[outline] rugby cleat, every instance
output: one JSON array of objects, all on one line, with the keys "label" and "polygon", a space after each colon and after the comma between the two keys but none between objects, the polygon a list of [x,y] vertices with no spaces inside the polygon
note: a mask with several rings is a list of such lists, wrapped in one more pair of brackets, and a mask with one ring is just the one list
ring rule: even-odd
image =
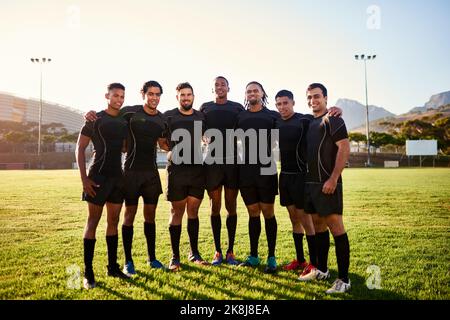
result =
[{"label": "rugby cleat", "polygon": [[329,278],[330,276],[329,271],[323,272],[318,269],[313,265],[309,264],[303,271],[300,275],[298,279],[298,280],[303,281],[311,281],[316,279],[319,280],[324,280]]},{"label": "rugby cleat", "polygon": [[274,256],[270,256],[272,257],[268,257],[267,262],[267,264],[264,271],[266,273],[272,274],[276,273],[277,269],[277,265],[276,260]]},{"label": "rugby cleat", "polygon": [[84,274],[83,285],[84,288],[88,290],[96,287],[96,284],[94,275],[93,270],[86,270]]},{"label": "rugby cleat", "polygon": [[300,269],[302,270],[308,266],[308,263],[305,261],[301,262],[301,263],[297,260],[295,259],[288,264],[283,267],[284,270],[289,271]]},{"label": "rugby cleat", "polygon": [[203,259],[200,255],[201,254],[194,254],[191,252],[190,254],[189,252],[188,260],[193,263],[200,265],[209,265],[209,263]]},{"label": "rugby cleat", "polygon": [[127,261],[123,268],[123,273],[129,277],[131,277],[135,275],[136,273],[133,261]]},{"label": "rugby cleat", "polygon": [[118,278],[123,279],[128,279],[131,277],[124,273],[120,270],[120,266],[116,263],[116,264],[110,266],[109,264],[107,267],[107,275],[109,276]]},{"label": "rugby cleat", "polygon": [[331,288],[326,291],[327,294],[340,293],[344,293],[350,290],[351,286],[350,278],[347,284],[343,280],[339,279],[336,279],[333,284]]},{"label": "rugby cleat", "polygon": [[148,260],[147,263],[148,264],[150,268],[155,269],[165,269],[164,265],[158,260],[156,260],[156,259],[152,261]]},{"label": "rugby cleat", "polygon": [[226,260],[227,264],[232,265],[238,265],[239,263],[235,258],[235,256],[233,252],[227,252],[226,256]]},{"label": "rugby cleat", "polygon": [[242,262],[239,266],[243,266],[254,267],[258,266],[260,263],[260,258],[249,255],[246,260],[247,261]]},{"label": "rugby cleat", "polygon": [[169,263],[168,269],[173,272],[176,272],[180,270],[181,268],[181,266],[179,258],[172,257]]},{"label": "rugby cleat", "polygon": [[214,266],[218,266],[218,265],[222,264],[223,260],[223,254],[220,252],[216,251],[213,259],[211,264]]}]

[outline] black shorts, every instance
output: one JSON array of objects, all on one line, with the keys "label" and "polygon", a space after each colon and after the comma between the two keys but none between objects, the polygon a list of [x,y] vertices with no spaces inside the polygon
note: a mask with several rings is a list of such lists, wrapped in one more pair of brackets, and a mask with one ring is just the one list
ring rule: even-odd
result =
[{"label": "black shorts", "polygon": [[259,202],[272,204],[275,202],[275,198],[278,193],[277,180],[277,175],[261,175],[254,178],[253,182],[247,181],[241,181],[240,191],[241,195],[246,206],[254,204]]},{"label": "black shorts", "polygon": [[133,206],[138,204],[139,198],[141,195],[145,204],[150,204],[155,205],[158,203],[158,199],[162,191],[161,183],[158,171],[156,170],[149,170],[145,171],[125,171],[124,176],[124,194],[126,206]]},{"label": "black shorts", "polygon": [[184,199],[189,196],[192,196],[199,199],[203,199],[205,190],[205,174],[203,166],[197,165],[190,166],[186,166],[175,168],[172,166],[167,167],[167,189],[166,196],[168,201],[179,201]]},{"label": "black shorts", "polygon": [[304,209],[304,198],[305,176],[303,173],[289,174],[281,172],[279,178],[280,205],[284,207],[294,205],[298,209]]},{"label": "black shorts", "polygon": [[94,192],[95,190],[96,194],[93,198],[87,194],[83,192],[82,195],[82,200],[92,203],[96,205],[103,206],[107,202],[119,204],[122,204],[124,199],[123,188],[124,184],[123,175],[118,176],[108,177],[100,175],[93,175],[88,177],[95,182],[100,187],[94,187]]},{"label": "black shorts", "polygon": [[330,195],[326,194],[322,192],[323,183],[305,183],[305,212],[310,213],[317,213],[321,216],[326,216],[332,214],[338,214],[342,215],[343,211],[343,201],[342,184],[338,182],[334,193]]},{"label": "black shorts", "polygon": [[206,188],[208,191],[212,191],[223,185],[224,187],[232,189],[239,189],[239,170],[237,165],[231,164],[212,164],[210,165],[205,165],[206,184]]}]

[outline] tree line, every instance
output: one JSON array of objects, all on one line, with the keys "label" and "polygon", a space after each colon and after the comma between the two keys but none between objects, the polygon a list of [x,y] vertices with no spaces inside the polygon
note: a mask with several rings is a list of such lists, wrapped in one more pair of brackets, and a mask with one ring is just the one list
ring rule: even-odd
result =
[{"label": "tree line", "polygon": [[[38,135],[38,122],[25,122],[25,123],[9,121],[0,121],[0,152],[29,152],[31,148],[37,147]],[[78,138],[78,132],[74,133],[69,133],[62,123],[58,123],[41,124],[41,142],[43,146],[48,145],[52,145],[57,142],[61,142],[65,143],[76,142]]]},{"label": "tree line", "polygon": [[[396,123],[388,121],[381,122],[378,124],[388,128],[388,132],[377,132],[371,131],[369,134],[370,145],[376,148],[386,146],[403,147],[407,140],[437,140],[438,150],[443,154],[450,155],[450,116],[445,116],[440,111],[432,116],[424,116],[418,119],[407,120],[402,122]],[[359,145],[361,143],[367,144],[367,140],[366,135],[356,132],[350,132],[349,137],[350,141],[354,141]],[[450,104],[445,106],[440,107],[439,110],[450,110]]]}]

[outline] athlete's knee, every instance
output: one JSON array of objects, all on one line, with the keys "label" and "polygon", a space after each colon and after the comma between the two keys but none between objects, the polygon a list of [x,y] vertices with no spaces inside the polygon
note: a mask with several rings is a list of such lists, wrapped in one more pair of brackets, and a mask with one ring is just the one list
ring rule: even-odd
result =
[{"label": "athlete's knee", "polygon": [[343,224],[342,220],[333,220],[327,224],[333,236],[339,236],[345,233],[345,228]]},{"label": "athlete's knee", "polygon": [[298,217],[291,217],[291,223],[294,230],[299,230],[303,229],[303,227],[301,221]]},{"label": "athlete's knee", "polygon": [[198,207],[197,209],[193,208],[189,208],[187,211],[187,215],[189,219],[194,219],[198,218]]},{"label": "athlete's knee", "polygon": [[230,201],[226,201],[225,204],[226,211],[227,211],[229,215],[236,215],[236,210],[237,206],[235,198],[234,200]]},{"label": "athlete's knee", "polygon": [[328,228],[327,224],[324,218],[320,217],[318,214],[314,214],[312,217],[315,232],[324,232],[329,229]]},{"label": "athlete's knee", "polygon": [[84,234],[84,238],[90,239],[94,239],[95,238],[96,230],[98,223],[93,223],[95,222],[91,221],[88,220],[86,224]]},{"label": "athlete's knee", "polygon": [[124,216],[124,220],[123,224],[127,226],[131,226],[133,225],[136,213],[136,208],[132,209],[128,207],[127,206]]},{"label": "athlete's knee", "polygon": [[220,215],[221,206],[221,202],[219,199],[219,201],[211,199],[211,216]]},{"label": "athlete's knee", "polygon": [[153,223],[155,222],[156,210],[156,205],[144,204],[143,215],[144,213],[144,221],[148,223]]},{"label": "athlete's knee", "polygon": [[274,209],[274,205],[272,204],[261,204],[261,210],[265,219],[269,219],[274,217],[275,216]]}]

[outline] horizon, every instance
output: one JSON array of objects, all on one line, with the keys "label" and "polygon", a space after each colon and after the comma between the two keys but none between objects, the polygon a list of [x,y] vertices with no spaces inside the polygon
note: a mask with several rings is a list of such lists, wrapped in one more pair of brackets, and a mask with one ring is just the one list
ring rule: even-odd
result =
[{"label": "horizon", "polygon": [[164,111],[177,106],[175,87],[179,82],[188,81],[193,85],[195,94],[194,108],[198,109],[202,103],[213,100],[212,81],[218,75],[226,76],[230,83],[229,99],[243,103],[245,84],[255,79],[263,85],[269,96],[269,108],[274,109],[274,96],[280,89],[289,89],[295,94],[296,112],[309,113],[304,94],[306,87],[313,82],[322,82],[329,89],[329,100],[350,99],[365,105],[364,67],[362,62],[354,59],[355,54],[377,54],[377,59],[367,62],[368,90],[368,104],[381,107],[398,116],[426,103],[432,95],[447,91],[450,86],[450,64],[447,57],[450,47],[448,39],[450,4],[446,0],[420,1],[364,1],[347,0],[343,2],[282,0],[262,3],[252,0],[242,2],[231,0],[224,6],[204,0],[193,1],[188,5],[180,0],[173,0],[165,2],[130,0],[125,6],[115,6],[104,0],[93,2],[44,0],[39,2],[6,0],[1,3],[0,20],[0,34],[4,48],[0,65],[4,75],[0,80],[0,91],[27,98],[39,99],[39,66],[30,62],[30,58],[49,57],[53,62],[43,65],[43,100],[85,111],[103,107],[105,103],[103,95],[109,82],[122,82],[126,88],[125,105],[141,104],[139,93],[142,83],[151,79],[160,82],[164,89],[159,110]]},{"label": "horizon", "polygon": [[[72,111],[78,111],[82,114],[90,110],[85,110],[62,103],[56,101],[52,101],[43,99],[43,103],[51,104],[61,106],[67,108],[72,109]],[[402,113],[395,113],[381,106],[370,104],[367,106],[372,107],[381,108],[388,112],[393,113],[396,117],[401,115],[406,114],[412,111],[412,109],[419,107],[424,107],[426,103],[431,100],[427,100],[422,106],[417,106],[412,108],[406,112]],[[0,90],[0,94],[4,94],[13,96],[24,99],[31,100],[37,102],[41,99],[34,97],[30,97]],[[358,103],[362,105],[365,109],[365,104],[362,102],[357,100],[340,97],[342,98],[337,98],[335,104],[328,104],[328,106],[336,106],[339,100],[346,100]],[[168,110],[173,109],[174,106],[167,108],[161,108],[161,105],[158,105],[158,111],[163,112]],[[121,108],[128,106],[139,105],[139,103],[135,104],[127,104],[125,102]],[[450,93],[450,89],[446,91],[434,94],[429,98],[438,94],[446,93]],[[273,107],[269,104],[268,108],[278,112],[275,107]],[[197,110],[200,108],[200,105],[192,107]],[[295,110],[293,111],[297,112],[300,110]],[[377,121],[375,120],[369,120],[372,121]],[[95,109],[98,111],[99,109]]]}]

